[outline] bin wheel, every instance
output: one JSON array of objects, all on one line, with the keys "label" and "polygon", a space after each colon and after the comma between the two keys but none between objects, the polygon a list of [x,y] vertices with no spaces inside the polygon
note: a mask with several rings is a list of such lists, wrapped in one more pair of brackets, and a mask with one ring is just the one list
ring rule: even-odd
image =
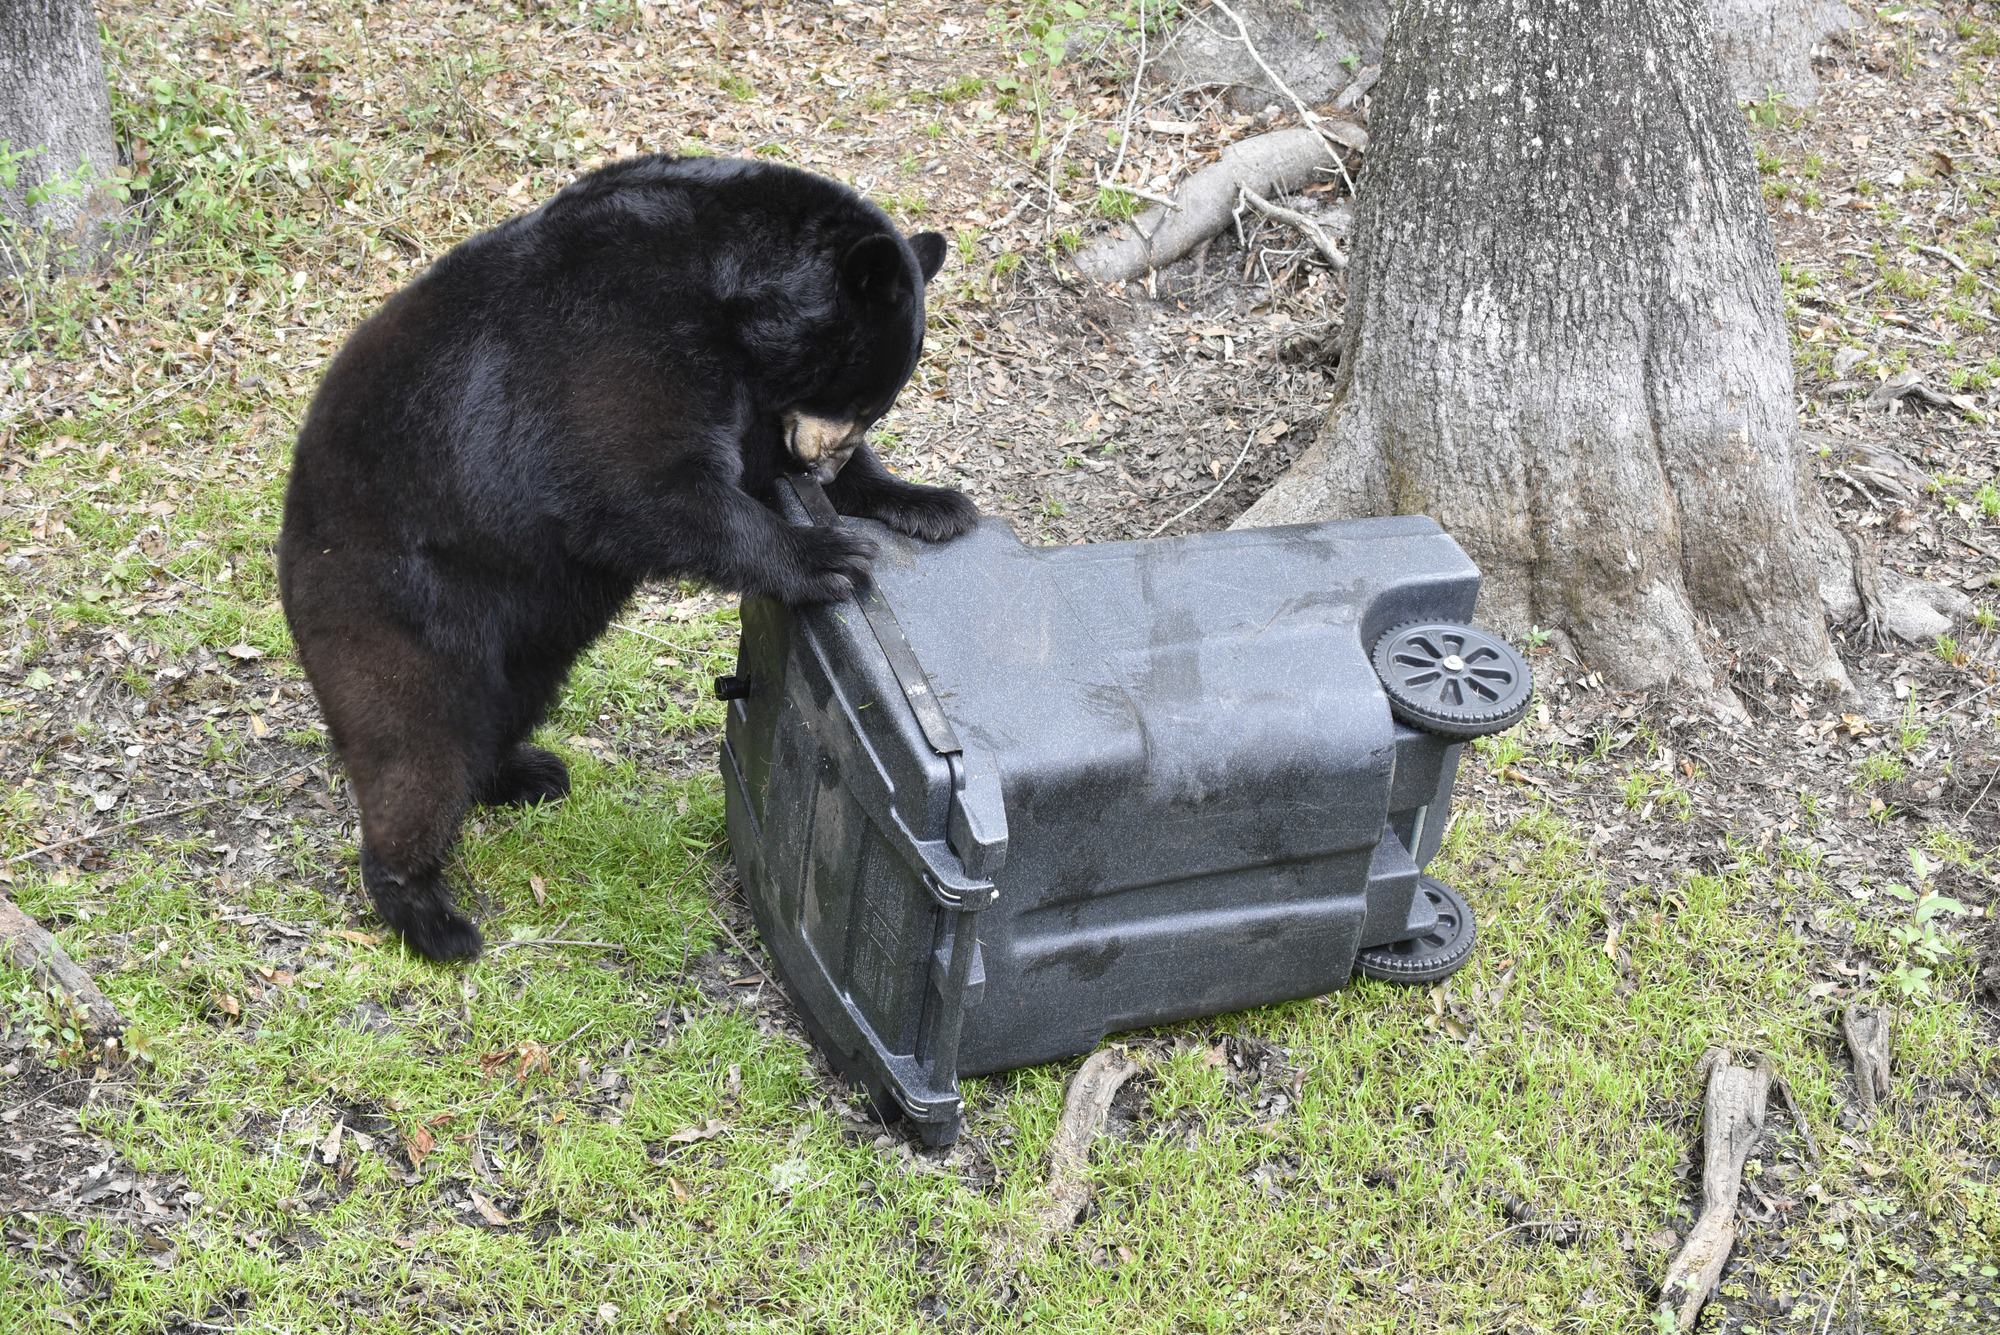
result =
[{"label": "bin wheel", "polygon": [[1438,914],[1435,927],[1415,938],[1360,950],[1355,967],[1362,975],[1379,980],[1410,984],[1428,984],[1438,982],[1457,972],[1469,959],[1476,940],[1476,922],[1469,907],[1457,892],[1434,878],[1422,876],[1418,885]]},{"label": "bin wheel", "polygon": [[1533,697],[1533,675],[1524,657],[1498,635],[1470,626],[1446,622],[1411,622],[1391,630],[1377,641],[1372,660],[1395,717],[1421,730],[1458,740],[1503,733],[1526,714]]}]

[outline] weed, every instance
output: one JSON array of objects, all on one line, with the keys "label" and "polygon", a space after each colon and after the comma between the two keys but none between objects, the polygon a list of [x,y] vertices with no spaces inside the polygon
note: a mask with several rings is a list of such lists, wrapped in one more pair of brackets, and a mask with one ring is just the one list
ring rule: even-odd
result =
[{"label": "weed", "polygon": [[1890,265],[1884,269],[1882,279],[1883,290],[1895,295],[1912,299],[1920,299],[1929,295],[1936,285],[1936,280],[1901,265]]},{"label": "weed", "polygon": [[1956,639],[1949,635],[1940,633],[1934,640],[1933,649],[1934,654],[1947,664],[1954,666],[1964,666],[1968,660],[1967,655],[1962,650]]},{"label": "weed", "polygon": [[1903,762],[1897,757],[1885,751],[1877,751],[1869,754],[1859,764],[1857,786],[1864,789],[1880,784],[1896,782],[1904,776],[1905,770]]}]

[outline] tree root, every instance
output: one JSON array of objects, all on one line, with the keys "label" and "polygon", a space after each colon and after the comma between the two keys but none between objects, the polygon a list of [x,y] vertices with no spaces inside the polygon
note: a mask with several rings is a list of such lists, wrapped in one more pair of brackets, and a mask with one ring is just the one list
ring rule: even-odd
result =
[{"label": "tree root", "polygon": [[1241,190],[1247,189],[1261,195],[1297,189],[1312,182],[1317,171],[1332,169],[1338,158],[1318,129],[1287,129],[1247,139],[1226,148],[1218,161],[1187,180],[1176,194],[1177,209],[1159,207],[1147,211],[1124,228],[1078,253],[1074,263],[1082,274],[1101,283],[1127,282],[1182,259],[1201,243],[1221,232],[1233,217]]},{"label": "tree root", "polygon": [[1890,1097],[1891,1031],[1890,1012],[1886,1009],[1856,1005],[1849,1008],[1842,1020],[1843,1033],[1851,1054],[1858,1095],[1863,1106],[1870,1109]]},{"label": "tree root", "polygon": [[1704,1304],[1715,1287],[1735,1241],[1735,1214],[1744,1165],[1763,1127],[1767,1098],[1776,1073],[1766,1057],[1752,1067],[1734,1066],[1728,1049],[1710,1049],[1696,1071],[1708,1077],[1704,1116],[1703,1211],[1662,1283],[1659,1302],[1680,1331],[1691,1330]]},{"label": "tree root", "polygon": [[1072,1079],[1061,1120],[1050,1149],[1051,1169],[1047,1187],[1049,1202],[1037,1215],[1031,1232],[1006,1240],[997,1251],[1002,1270],[1012,1271],[1072,1229],[1090,1200],[1090,1186],[1086,1174],[1091,1147],[1103,1129],[1114,1097],[1122,1086],[1141,1069],[1116,1049],[1104,1047],[1092,1055]]},{"label": "tree root", "polygon": [[1853,579],[1855,592],[1859,601],[1859,623],[1858,636],[1864,648],[1877,649],[1885,647],[1888,639],[1886,621],[1887,612],[1881,591],[1879,559],[1871,543],[1867,545],[1857,533],[1849,532],[1846,536],[1853,555]]},{"label": "tree root", "polygon": [[72,961],[53,936],[6,898],[0,895],[0,942],[5,944],[16,967],[32,973],[42,986],[62,990],[84,1008],[90,1029],[101,1036],[114,1036],[127,1028],[127,1022],[96,986],[88,973]]}]

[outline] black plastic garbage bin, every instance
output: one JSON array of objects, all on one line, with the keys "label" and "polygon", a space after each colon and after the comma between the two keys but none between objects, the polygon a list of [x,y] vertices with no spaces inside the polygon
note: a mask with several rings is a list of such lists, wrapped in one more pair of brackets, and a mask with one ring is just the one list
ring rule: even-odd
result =
[{"label": "black plastic garbage bin", "polygon": [[[996,518],[946,545],[923,544],[866,524],[881,546],[874,590],[855,602],[797,611],[767,600],[745,600],[738,672],[717,682],[730,705],[722,763],[732,850],[766,946],[824,1051],[883,1107],[899,1106],[935,1145],[958,1134],[958,1078],[1085,1053],[1109,1033],[1328,992],[1355,971],[1422,982],[1456,970],[1470,951],[1474,924],[1462,900],[1420,870],[1439,846],[1462,739],[1510,727],[1530,702],[1529,671],[1514,649],[1469,627],[1479,572],[1430,519],[1390,518],[1083,546],[1027,548]],[[814,483],[781,484],[781,506],[795,523],[842,523]]]}]

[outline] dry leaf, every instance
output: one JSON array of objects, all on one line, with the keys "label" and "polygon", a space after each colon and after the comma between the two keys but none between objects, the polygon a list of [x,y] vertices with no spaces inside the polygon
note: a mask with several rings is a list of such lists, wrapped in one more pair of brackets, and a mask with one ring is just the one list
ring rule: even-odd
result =
[{"label": "dry leaf", "polygon": [[250,661],[264,657],[264,651],[244,643],[239,643],[224,650],[225,654],[242,661]]},{"label": "dry leaf", "polygon": [[497,1227],[507,1225],[510,1221],[493,1203],[475,1189],[468,1188],[470,1198],[477,1212],[490,1224]]},{"label": "dry leaf", "polygon": [[547,901],[545,892],[546,882],[540,876],[530,876],[530,887],[537,906],[545,906]]},{"label": "dry leaf", "polygon": [[318,1152],[323,1163],[330,1166],[337,1164],[340,1156],[343,1123],[336,1119],[329,1134],[319,1147]]},{"label": "dry leaf", "polygon": [[218,1003],[221,1009],[231,1018],[239,1018],[241,1014],[241,1005],[233,995],[223,994],[219,998]]},{"label": "dry leaf", "polygon": [[670,1187],[677,1202],[685,1205],[691,1198],[690,1194],[683,1185],[677,1179],[670,1177],[669,1182]]},{"label": "dry leaf", "polygon": [[699,1126],[686,1128],[667,1137],[666,1143],[689,1143],[715,1139],[727,1129],[719,1119],[711,1119],[705,1127]]},{"label": "dry leaf", "polygon": [[424,1126],[419,1125],[410,1129],[404,1138],[404,1149],[414,1171],[420,1172],[425,1159],[435,1146],[435,1139]]},{"label": "dry leaf", "polygon": [[379,944],[379,937],[371,934],[349,929],[341,929],[336,931],[334,935],[355,945],[368,946]]},{"label": "dry leaf", "polygon": [[250,724],[252,737],[260,739],[270,736],[270,730],[260,715],[253,713],[250,717]]}]

